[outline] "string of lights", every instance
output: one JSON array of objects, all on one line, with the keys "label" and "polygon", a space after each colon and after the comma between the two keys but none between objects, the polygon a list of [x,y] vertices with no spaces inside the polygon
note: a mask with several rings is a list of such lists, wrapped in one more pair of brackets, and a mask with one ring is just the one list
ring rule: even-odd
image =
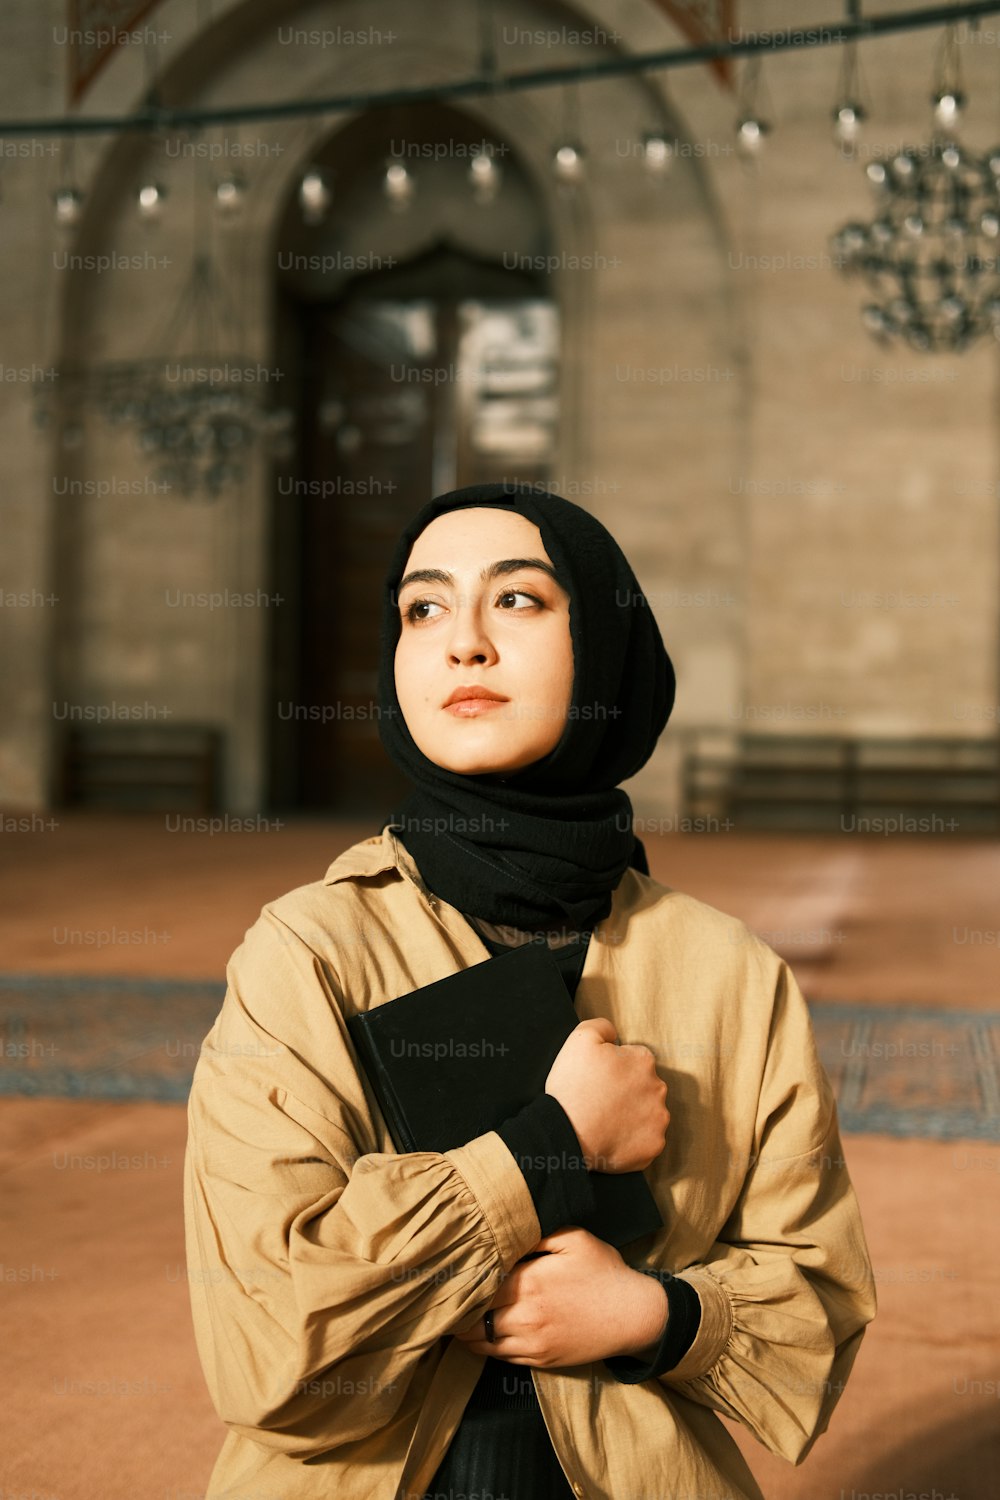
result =
[{"label": "string of lights", "polygon": [[892,14],[862,17],[852,2],[844,19],[781,30],[748,32],[727,40],[648,53],[618,54],[584,63],[509,73],[488,71],[466,78],[382,90],[353,92],[326,97],[208,108],[164,104],[153,92],[144,108],[126,116],[70,114],[30,120],[0,120],[0,138],[11,136],[85,135],[139,131],[156,132],[340,113],[423,102],[444,101],[531,90],[696,65],[723,58],[736,58],[854,42],[900,32],[942,26],[1000,13],[1000,4],[992,0],[966,0]]},{"label": "string of lights", "polygon": [[[588,151],[580,130],[579,85],[590,81],[743,55],[733,130],[735,150],[745,160],[758,157],[773,127],[762,97],[762,66],[767,53],[838,44],[844,55],[830,119],[841,156],[852,159],[872,110],[857,51],[860,39],[943,25],[944,33],[932,81],[933,133],[929,145],[898,150],[891,160],[870,163],[865,171],[879,201],[872,223],[850,222],[831,239],[835,264],[845,273],[865,276],[874,297],[861,311],[865,327],[882,343],[897,337],[918,351],[961,350],[985,332],[1000,340],[1000,262],[991,249],[1000,245],[1000,146],[980,157],[960,146],[954,135],[968,101],[961,81],[958,24],[1000,10],[1000,3],[975,0],[862,19],[858,0],[848,0],[846,20],[828,26],[744,35],[727,41],[657,53],[603,56],[587,63],[501,75],[492,45],[482,45],[478,76],[404,88],[212,110],[164,106],[153,83],[144,110],[123,118],[72,116],[55,120],[0,123],[0,139],[7,134],[60,134],[63,179],[52,196],[57,229],[72,235],[83,219],[86,196],[75,180],[73,154],[77,134],[144,132],[160,136],[265,121],[493,95],[559,85],[563,90],[562,118],[548,155],[559,192],[574,194],[589,177]],[[196,217],[192,269],[174,322],[206,341],[186,362],[211,374],[211,382],[182,388],[164,378],[164,355],[176,346],[178,367],[184,339],[157,340],[143,357],[94,368],[64,369],[57,401],[48,384],[39,384],[37,417],[43,426],[59,418],[63,446],[81,442],[83,410],[95,406],[111,423],[133,427],[144,453],[173,491],[214,497],[240,479],[250,448],[259,441],[275,451],[287,443],[293,413],[261,392],[237,388],[215,377],[239,359],[223,360],[212,333],[220,292],[205,215],[210,193],[221,221],[238,218],[251,185],[239,171],[229,170],[212,182],[202,173],[195,190]],[[316,231],[330,219],[336,198],[334,175],[320,160],[299,167],[296,196],[303,225]],[[500,192],[504,170],[486,139],[470,148],[467,178],[475,204],[489,206]],[[641,160],[651,179],[667,178],[679,145],[663,119],[643,131]],[[419,198],[417,173],[391,157],[383,164],[382,191],[392,212],[406,213]],[[150,166],[135,192],[136,213],[146,223],[161,219],[169,190]]]}]

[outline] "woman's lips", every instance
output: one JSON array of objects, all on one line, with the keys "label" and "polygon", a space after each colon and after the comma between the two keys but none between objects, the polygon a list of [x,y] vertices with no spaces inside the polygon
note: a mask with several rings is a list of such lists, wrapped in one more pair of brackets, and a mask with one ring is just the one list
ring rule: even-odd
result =
[{"label": "woman's lips", "polygon": [[454,703],[446,705],[446,711],[456,716],[465,717],[474,717],[493,709],[503,707],[508,700],[481,698],[472,697],[458,700]]}]

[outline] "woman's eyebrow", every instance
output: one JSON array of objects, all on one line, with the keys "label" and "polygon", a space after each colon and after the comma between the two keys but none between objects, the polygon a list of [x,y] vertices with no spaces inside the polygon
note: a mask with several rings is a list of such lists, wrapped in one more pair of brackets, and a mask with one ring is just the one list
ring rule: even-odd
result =
[{"label": "woman's eyebrow", "polygon": [[[560,580],[551,565],[543,560],[535,558],[514,558],[493,562],[481,570],[479,577],[481,582],[486,582],[496,577],[505,575],[528,568],[538,569],[546,573],[561,587]],[[446,570],[431,568],[424,568],[411,571],[404,576],[397,587],[397,595],[410,583],[419,582],[450,584],[454,583],[454,576]]]}]

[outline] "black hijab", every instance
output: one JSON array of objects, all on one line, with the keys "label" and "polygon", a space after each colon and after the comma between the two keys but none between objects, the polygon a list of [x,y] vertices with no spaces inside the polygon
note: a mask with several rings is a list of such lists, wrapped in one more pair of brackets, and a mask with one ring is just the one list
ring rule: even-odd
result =
[{"label": "black hijab", "polygon": [[[427,886],[451,906],[490,922],[526,928],[591,928],[610,913],[612,892],[629,865],[648,875],[645,848],[632,829],[632,803],[617,783],[636,774],[650,757],[675,702],[675,674],[654,618],[630,566],[614,538],[593,515],[568,500],[525,484],[505,482],[467,487],[430,500],[405,527],[391,559],[385,581],[379,667],[379,735],[388,755],[413,783],[416,790],[385,818],[412,856]],[[414,540],[433,519],[446,512],[475,505],[514,510],[536,525],[560,581],[569,594],[574,676],[571,706],[561,738],[549,753],[527,766],[509,773],[460,774],[440,767],[420,752],[409,732],[394,687],[394,655],[402,624],[395,593]]]}]

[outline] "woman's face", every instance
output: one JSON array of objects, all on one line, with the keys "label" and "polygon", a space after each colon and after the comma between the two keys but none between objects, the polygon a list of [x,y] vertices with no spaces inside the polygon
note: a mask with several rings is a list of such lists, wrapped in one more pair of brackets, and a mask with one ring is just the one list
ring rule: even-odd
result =
[{"label": "woman's face", "polygon": [[[429,522],[412,546],[397,593],[401,625],[395,656],[395,689],[409,732],[420,751],[439,766],[460,774],[509,773],[533,763],[554,748],[562,735],[572,698],[574,670],[567,590],[542,568],[527,565],[528,558],[552,568],[537,526],[515,512],[489,507],[473,507],[446,513]],[[474,711],[444,706],[456,689],[480,685],[506,700]],[[418,571],[433,570],[434,577],[411,578]]]}]

